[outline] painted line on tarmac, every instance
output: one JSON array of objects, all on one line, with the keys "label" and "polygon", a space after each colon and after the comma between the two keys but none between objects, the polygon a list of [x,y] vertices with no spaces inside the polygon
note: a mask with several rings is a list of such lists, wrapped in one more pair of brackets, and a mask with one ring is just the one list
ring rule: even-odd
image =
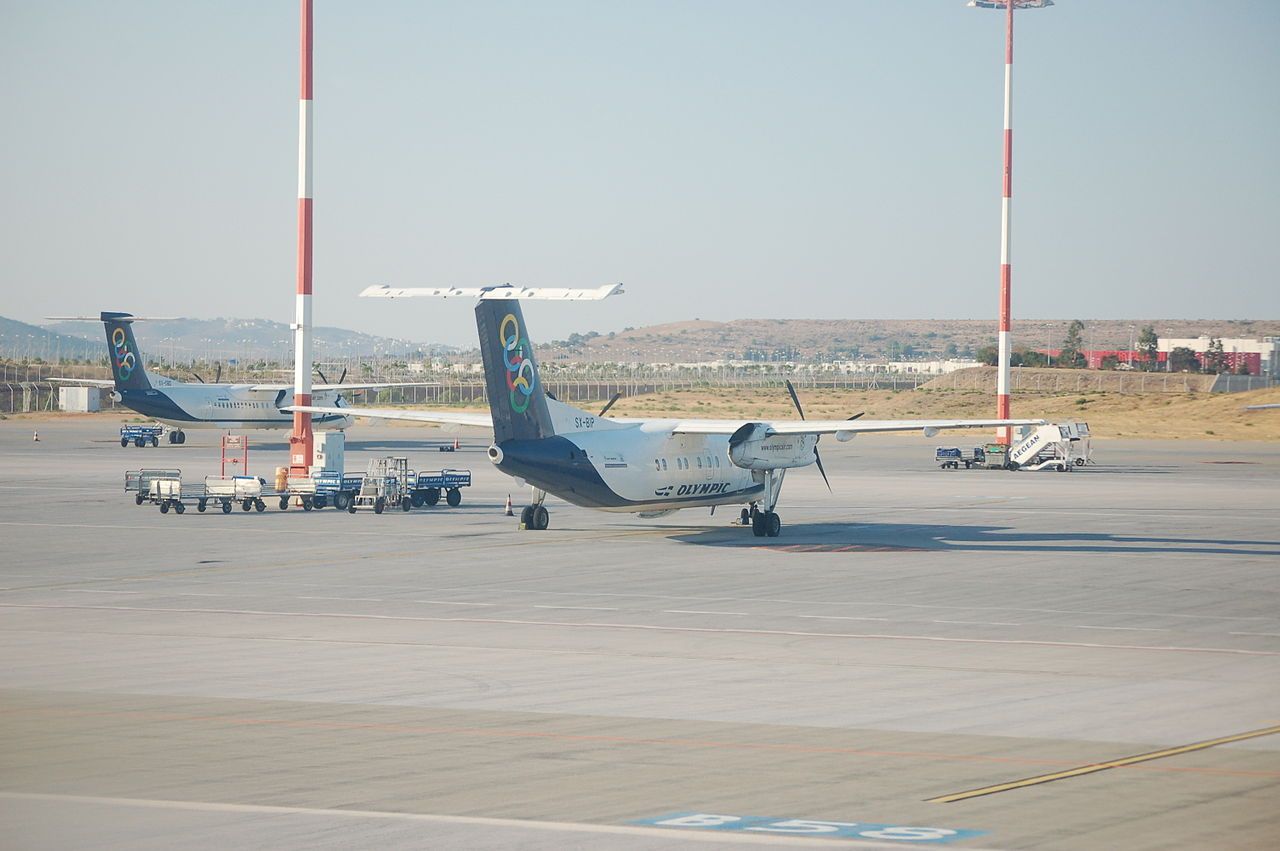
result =
[{"label": "painted line on tarmac", "polygon": [[[1014,639],[993,639],[929,636],[908,634],[838,633],[722,627],[669,626],[646,624],[589,622],[566,622],[523,619],[443,617],[367,614],[334,612],[302,612],[209,608],[191,608],[0,603],[0,608],[60,610],[134,611],[139,612],[354,619],[445,623],[462,623],[649,631],[862,640],[903,641],[991,645],[1014,645],[1093,649],[1216,654],[1270,657],[1280,656],[1280,651],[1165,645],[1135,645]],[[713,614],[738,614],[718,612]]]},{"label": "painted line on tarmac", "polygon": [[[357,819],[374,819],[499,828],[647,837],[662,843],[672,842],[677,834],[672,829],[573,822],[538,821],[518,819],[334,808],[320,808],[94,796],[11,792],[0,792],[0,799],[32,802],[36,801],[119,806],[218,813],[277,815],[303,815]],[[903,848],[903,842],[886,842],[838,840],[804,837],[785,837],[773,835],[707,834],[691,830],[678,832],[679,839],[691,842],[744,843],[767,845],[792,845],[802,847],[834,847]]]},{"label": "painted line on tarmac", "polygon": [[1143,762],[1171,757],[1244,740],[1280,734],[1280,725],[1269,727],[1135,755],[1023,779],[1006,783],[977,788],[963,792],[926,799],[926,802],[941,803],[950,803],[1099,772]]}]

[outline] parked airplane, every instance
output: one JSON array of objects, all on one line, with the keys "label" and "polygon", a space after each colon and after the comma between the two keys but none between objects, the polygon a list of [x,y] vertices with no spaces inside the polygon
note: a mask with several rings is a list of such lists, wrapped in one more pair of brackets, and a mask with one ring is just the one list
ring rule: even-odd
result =
[{"label": "parked airplane", "polygon": [[[241,384],[207,383],[196,374],[197,382],[184,382],[146,372],[141,351],[133,334],[132,323],[140,318],[127,313],[102,312],[99,317],[48,317],[52,319],[102,321],[105,327],[108,352],[114,379],[48,379],[65,383],[113,388],[116,401],[137,412],[170,426],[169,443],[185,443],[184,429],[204,428],[234,430],[292,428],[292,413],[284,408],[293,401],[293,384]],[[344,384],[313,384],[313,400],[329,409],[329,413],[314,417],[314,425],[343,430],[351,424],[352,418],[345,413],[346,404],[339,391],[405,386],[382,383]]]},{"label": "parked airplane", "polygon": [[560,402],[544,390],[519,301],[526,299],[578,300],[604,298],[622,291],[621,284],[591,289],[517,288],[509,285],[474,289],[396,289],[372,286],[360,294],[366,297],[477,297],[475,310],[491,414],[298,405],[287,409],[401,420],[491,427],[495,436],[487,456],[501,471],[526,482],[532,487],[532,503],[521,512],[521,526],[526,529],[548,529],[549,515],[544,500],[548,493],[580,506],[654,517],[697,506],[743,505],[742,518],[757,536],[778,537],[782,524],[776,508],[786,470],[815,464],[826,480],[817,446],[820,435],[831,434],[845,442],[859,433],[920,430],[930,437],[942,429],[1043,424],[1043,420],[806,420],[793,393],[800,420],[624,419],[593,414]]}]

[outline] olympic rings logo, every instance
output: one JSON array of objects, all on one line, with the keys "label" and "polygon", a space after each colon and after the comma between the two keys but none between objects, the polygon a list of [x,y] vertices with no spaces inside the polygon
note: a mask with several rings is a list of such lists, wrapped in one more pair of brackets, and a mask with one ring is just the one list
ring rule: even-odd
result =
[{"label": "olympic rings logo", "polygon": [[125,381],[131,376],[136,364],[136,359],[134,353],[128,349],[127,337],[123,328],[117,327],[112,331],[111,338],[115,363],[120,378]]},{"label": "olympic rings logo", "polygon": [[527,410],[533,393],[537,386],[538,379],[532,358],[532,350],[526,337],[522,336],[519,323],[513,314],[507,314],[502,320],[499,327],[499,340],[503,347],[503,360],[507,371],[506,382],[509,389],[510,408],[517,413],[523,413]]}]

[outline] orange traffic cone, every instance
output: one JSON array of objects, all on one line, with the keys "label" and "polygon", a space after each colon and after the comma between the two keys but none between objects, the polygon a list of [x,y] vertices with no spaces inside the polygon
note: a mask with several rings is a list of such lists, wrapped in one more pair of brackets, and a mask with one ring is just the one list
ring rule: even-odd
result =
[{"label": "orange traffic cone", "polygon": [[453,443],[453,449],[457,451],[460,447],[460,443],[459,439],[455,436]]},{"label": "orange traffic cone", "polygon": [[506,500],[505,511],[505,516],[509,517],[514,516],[511,496],[509,493]]}]

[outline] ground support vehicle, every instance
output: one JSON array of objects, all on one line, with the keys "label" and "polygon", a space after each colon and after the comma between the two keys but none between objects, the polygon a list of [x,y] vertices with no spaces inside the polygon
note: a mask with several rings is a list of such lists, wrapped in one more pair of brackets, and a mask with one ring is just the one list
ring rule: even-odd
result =
[{"label": "ground support vehicle", "polygon": [[989,443],[983,445],[984,463],[987,469],[1005,469],[1008,465],[1008,456],[1009,448],[1007,445],[998,443]]},{"label": "ground support vehicle", "polygon": [[348,513],[355,513],[359,507],[371,507],[375,513],[380,514],[389,507],[398,507],[407,512],[412,507],[407,457],[386,457],[371,461],[368,469],[361,482],[360,487],[347,507]]},{"label": "ground support vehicle", "polygon": [[238,503],[243,511],[247,512],[253,509],[262,512],[267,507],[263,498],[277,495],[264,490],[262,480],[253,476],[207,476],[204,481],[204,491],[198,498],[198,509],[203,512],[209,503],[218,503],[224,513],[230,513],[234,504]]},{"label": "ground support vehicle", "polygon": [[410,492],[411,506],[420,507],[424,504],[433,506],[438,503],[442,494],[450,507],[457,507],[461,502],[461,488],[471,486],[471,474],[470,470],[452,469],[445,469],[437,471],[420,472],[414,479]]},{"label": "ground support vehicle", "polygon": [[156,479],[181,479],[181,470],[174,468],[153,468],[128,471],[125,474],[124,489],[126,493],[133,492],[135,496],[135,504],[140,505],[151,497],[151,482]]},{"label": "ground support vehicle", "polygon": [[1073,466],[1070,447],[1071,440],[1069,427],[1056,424],[1045,424],[1035,428],[1017,445],[1009,451],[1009,468],[1032,471],[1050,469],[1062,472],[1069,472]]},{"label": "ground support vehicle", "polygon": [[943,469],[958,469],[962,464],[967,469],[976,466],[982,466],[986,464],[986,459],[983,447],[975,447],[967,454],[958,447],[936,447],[935,458]]},{"label": "ground support vehicle", "polygon": [[162,425],[125,425],[120,427],[120,445],[125,448],[131,443],[138,448],[142,448],[149,444],[153,447],[157,447],[165,430]]},{"label": "ground support vehicle", "polygon": [[[350,510],[356,496],[360,492],[364,478],[363,474],[347,474],[325,470],[313,474],[312,479],[314,488],[313,507],[320,508],[331,505],[339,511]],[[304,510],[306,505],[304,497]]]}]

